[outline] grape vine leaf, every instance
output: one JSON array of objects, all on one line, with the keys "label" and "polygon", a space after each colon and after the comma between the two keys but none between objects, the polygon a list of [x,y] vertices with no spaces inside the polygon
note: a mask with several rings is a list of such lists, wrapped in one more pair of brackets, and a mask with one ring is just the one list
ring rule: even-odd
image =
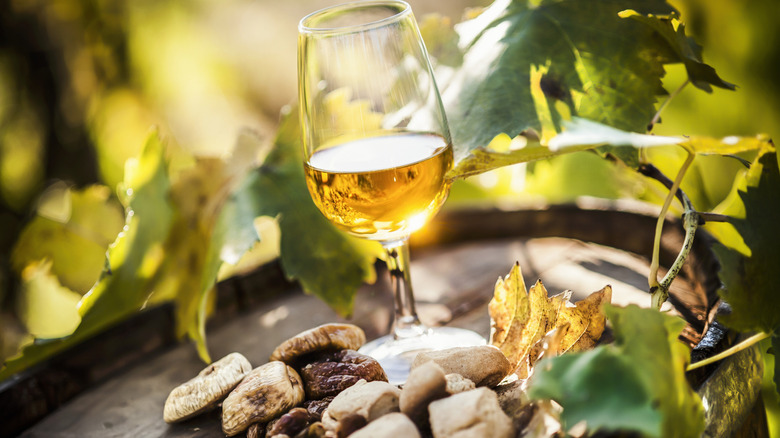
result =
[{"label": "grape vine leaf", "polygon": [[746,255],[720,244],[715,244],[714,249],[721,263],[720,277],[724,285],[720,292],[722,298],[732,306],[732,314],[722,319],[728,326],[741,331],[761,331],[767,333],[777,332],[780,327],[780,315],[777,311],[780,306],[780,295],[777,294],[775,277],[771,275],[780,265],[780,233],[777,228],[780,218],[780,205],[777,201],[780,190],[780,174],[777,151],[771,145],[764,148],[752,165],[746,176],[746,190],[737,192],[744,206],[744,218],[734,218],[729,222],[737,229],[751,253]]},{"label": "grape vine leaf", "polygon": [[767,135],[761,134],[751,137],[731,136],[720,138],[704,136],[661,136],[624,131],[607,125],[583,118],[575,117],[563,123],[564,130],[549,141],[549,147],[553,152],[571,148],[576,152],[585,146],[594,147],[605,145],[620,147],[629,146],[635,148],[643,148],[672,145],[679,145],[692,153],[705,154],[718,154],[725,155],[758,150],[771,146],[771,141]]},{"label": "grape vine leaf", "polygon": [[161,243],[167,237],[173,213],[167,197],[170,183],[165,166],[164,145],[154,132],[148,139],[138,159],[129,161],[126,167],[124,189],[130,193],[125,225],[109,248],[105,263],[105,268],[93,288],[82,297],[77,308],[81,321],[73,333],[66,337],[50,341],[35,340],[23,347],[18,355],[6,361],[0,372],[0,381],[17,372],[89,337],[108,325],[117,321],[142,307],[150,294],[154,270],[162,257]]},{"label": "grape vine leaf", "polygon": [[[655,16],[672,16],[677,11],[663,0],[647,0],[640,5],[628,0],[596,2],[547,0],[535,2],[497,0],[481,14],[456,26],[464,53],[463,64],[451,75],[440,81],[443,101],[451,123],[457,160],[471,160],[475,153],[490,154],[486,146],[499,134],[539,139],[542,146],[560,130],[562,121],[571,116],[583,117],[629,131],[643,131],[654,114],[657,95],[665,94],[661,81],[664,74],[664,64],[684,62],[676,45],[671,47],[655,28],[631,19],[620,18],[619,13],[629,8]],[[631,166],[639,163],[636,150],[603,148],[600,152],[613,154]],[[525,160],[534,159],[533,155],[518,154],[505,159]],[[471,174],[480,172],[478,162],[469,166]]]},{"label": "grape vine leaf", "polygon": [[71,334],[79,324],[80,318],[77,312],[77,304],[80,299],[81,295],[60,284],[57,276],[51,273],[52,261],[44,259],[27,265],[22,272],[20,290],[16,297],[16,304],[17,314],[30,335],[40,339],[57,338]]},{"label": "grape vine leaf", "polygon": [[376,277],[374,263],[377,258],[382,257],[381,248],[377,243],[354,237],[338,230],[321,214],[312,201],[304,180],[301,138],[297,111],[288,111],[282,118],[273,149],[262,166],[252,176],[248,188],[254,195],[259,215],[277,217],[281,231],[281,263],[286,275],[292,279],[297,279],[307,293],[316,295],[341,315],[348,316],[352,312],[354,295],[360,285],[366,282],[374,282]]},{"label": "grape vine leaf", "polygon": [[644,309],[634,305],[623,308],[607,305],[605,311],[615,333],[615,343],[603,345],[587,352],[566,354],[542,360],[537,366],[530,380],[528,394],[531,399],[554,400],[562,406],[561,419],[566,429],[585,420],[590,431],[634,430],[651,437],[700,437],[704,429],[704,417],[703,406],[685,378],[685,369],[690,359],[690,350],[677,339],[685,324],[681,319],[650,309]]},{"label": "grape vine leaf", "polygon": [[644,15],[630,9],[620,12],[619,17],[624,18],[631,18],[648,25],[653,29],[668,43],[670,48],[674,51],[678,59],[683,62],[689,79],[693,85],[707,92],[712,92],[712,85],[725,89],[734,90],[736,86],[720,78],[713,67],[704,63],[702,59],[702,48],[692,38],[685,35],[685,25],[679,21],[678,14],[674,13],[662,15],[650,14]]},{"label": "grape vine leaf", "polygon": [[138,159],[127,160],[125,178],[122,188],[128,195],[128,201],[125,227],[109,248],[105,268],[98,282],[79,302],[79,311],[83,321],[76,332],[88,331],[108,325],[141,308],[151,292],[154,276],[164,257],[162,243],[167,238],[173,220],[174,210],[168,200],[170,185],[164,155],[165,145],[157,133],[152,133],[148,139]]},{"label": "grape vine leaf", "polygon": [[257,158],[267,146],[261,139],[250,131],[245,131],[240,134],[231,154],[224,159],[220,158],[198,157],[192,166],[181,170],[170,186],[170,200],[175,207],[172,227],[163,246],[165,256],[161,263],[156,275],[159,280],[155,289],[156,300],[176,300],[177,335],[182,336],[186,333],[195,343],[201,358],[207,363],[211,361],[207,350],[205,328],[208,310],[213,304],[217,274],[223,262],[235,263],[259,238],[253,224],[256,214],[253,203],[246,194],[247,176],[256,166]]},{"label": "grape vine leaf", "polygon": [[[80,341],[148,305],[171,300],[176,301],[177,331],[178,336],[186,334],[195,341],[200,356],[206,363],[210,361],[205,338],[206,313],[214,299],[213,291],[219,269],[223,262],[234,263],[258,238],[254,225],[254,193],[248,191],[247,174],[255,168],[264,143],[250,133],[242,133],[230,156],[225,159],[211,158],[184,159],[188,163],[176,171],[174,178],[170,178],[167,146],[155,133],[150,136],[139,158],[128,162],[122,191],[127,202],[126,225],[109,248],[101,277],[79,303],[77,316],[82,320],[73,333],[60,333],[67,337],[42,343],[40,339],[23,349],[22,356],[8,362],[1,374],[7,375]],[[102,210],[92,210],[99,214]]]},{"label": "grape vine leaf", "polygon": [[36,215],[23,229],[12,252],[12,267],[19,275],[28,264],[35,263],[45,258],[50,260],[51,271],[58,279],[58,283],[80,294],[86,293],[96,282],[104,265],[106,248],[115,238],[122,228],[124,220],[121,205],[111,198],[108,187],[95,185],[80,189],[69,187],[63,183],[56,183],[45,191],[40,200]]},{"label": "grape vine leaf", "polygon": [[555,151],[540,143],[538,138],[531,136],[518,136],[513,139],[502,133],[493,138],[487,146],[473,149],[468,157],[457,162],[451,171],[447,173],[447,178],[453,179],[464,178],[514,164],[550,158],[567,153],[583,150],[592,149],[591,145],[574,146],[564,151]]},{"label": "grape vine leaf", "polygon": [[[550,297],[541,280],[537,281],[527,292],[519,263],[515,262],[506,277],[498,279],[494,289],[494,294],[488,306],[491,322],[490,344],[500,349],[508,359],[515,373],[521,378],[526,378],[532,369],[542,351],[545,338],[549,336],[549,342],[556,344],[550,347],[556,352],[579,351],[592,348],[601,336],[605,326],[605,317],[602,310],[603,303],[611,301],[611,287],[607,286],[575,304],[570,302],[571,290]],[[556,330],[554,337],[549,334]]]}]

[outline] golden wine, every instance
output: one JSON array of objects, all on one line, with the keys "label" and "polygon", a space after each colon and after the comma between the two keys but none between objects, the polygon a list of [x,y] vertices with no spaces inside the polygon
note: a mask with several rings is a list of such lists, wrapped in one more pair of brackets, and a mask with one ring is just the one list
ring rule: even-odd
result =
[{"label": "golden wine", "polygon": [[430,134],[402,133],[361,139],[315,151],[305,164],[306,181],[313,200],[322,213],[332,222],[349,233],[371,239],[384,241],[402,238],[417,230],[432,216],[437,212],[446,199],[450,183],[443,178],[454,162],[452,148],[441,136]]}]

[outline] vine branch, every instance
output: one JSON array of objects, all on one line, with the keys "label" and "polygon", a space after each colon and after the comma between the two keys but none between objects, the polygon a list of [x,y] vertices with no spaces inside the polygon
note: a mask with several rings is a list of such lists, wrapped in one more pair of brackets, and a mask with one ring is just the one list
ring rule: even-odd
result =
[{"label": "vine branch", "polygon": [[660,284],[658,278],[660,251],[660,243],[665,217],[673,199],[677,196],[682,179],[693,161],[695,154],[691,151],[686,149],[688,154],[671,186],[657,221],[654,240],[653,251],[648,282],[651,294],[651,303],[652,307],[660,310],[661,306],[667,299],[669,294],[668,286],[679,271],[692,246],[693,238],[699,219],[698,213],[694,209],[689,199],[682,193],[680,197],[685,209],[684,220],[686,227],[686,235],[683,248],[667,274]]},{"label": "vine branch", "polygon": [[[674,182],[664,174],[655,166],[649,163],[645,163],[638,166],[637,171],[641,174],[645,176],[656,180],[665,186],[669,190],[671,190]],[[680,187],[678,188],[675,195],[680,202],[684,205],[686,201],[683,199],[687,197]]]},{"label": "vine branch", "polygon": [[762,332],[748,338],[716,355],[700,361],[690,364],[686,369],[687,372],[710,364],[716,362],[750,347],[755,344],[765,339],[769,338],[771,334]]}]

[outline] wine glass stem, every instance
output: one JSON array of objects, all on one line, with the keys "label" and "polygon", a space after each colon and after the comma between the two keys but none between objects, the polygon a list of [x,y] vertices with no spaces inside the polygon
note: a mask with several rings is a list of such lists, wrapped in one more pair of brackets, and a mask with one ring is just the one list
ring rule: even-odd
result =
[{"label": "wine glass stem", "polygon": [[387,254],[387,264],[394,297],[394,308],[395,312],[392,333],[395,339],[409,338],[421,335],[427,330],[426,326],[420,322],[416,312],[413,291],[410,276],[410,264],[408,238],[391,242],[386,242],[382,244]]}]

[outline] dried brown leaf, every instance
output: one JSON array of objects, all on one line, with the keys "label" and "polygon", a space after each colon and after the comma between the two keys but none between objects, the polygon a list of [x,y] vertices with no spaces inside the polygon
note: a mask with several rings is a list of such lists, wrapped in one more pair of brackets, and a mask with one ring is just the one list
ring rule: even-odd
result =
[{"label": "dried brown leaf", "polygon": [[529,316],[529,300],[519,263],[515,263],[509,273],[504,279],[499,278],[495,286],[494,295],[488,306],[489,313],[491,320],[491,328],[490,345],[499,346],[504,342],[511,327],[516,324],[524,325]]},{"label": "dried brown leaf", "polygon": [[575,304],[569,301],[573,292],[569,291],[550,297],[540,279],[526,292],[521,270],[519,263],[515,263],[507,276],[497,281],[493,298],[489,304],[489,312],[491,319],[491,333],[490,344],[499,348],[508,359],[519,378],[527,378],[532,371],[535,363],[542,355],[552,356],[569,351],[582,351],[593,347],[602,335],[606,320],[601,304],[611,301],[611,287],[607,286]]},{"label": "dried brown leaf", "polygon": [[593,348],[600,338],[603,333],[606,322],[606,318],[603,308],[603,303],[611,303],[612,291],[611,286],[608,285],[599,291],[594,292],[584,299],[577,302],[575,308],[566,308],[567,312],[562,312],[558,319],[580,317],[588,321],[585,331],[569,346],[562,342],[560,352],[563,353],[570,351],[574,352],[587,350]]}]

